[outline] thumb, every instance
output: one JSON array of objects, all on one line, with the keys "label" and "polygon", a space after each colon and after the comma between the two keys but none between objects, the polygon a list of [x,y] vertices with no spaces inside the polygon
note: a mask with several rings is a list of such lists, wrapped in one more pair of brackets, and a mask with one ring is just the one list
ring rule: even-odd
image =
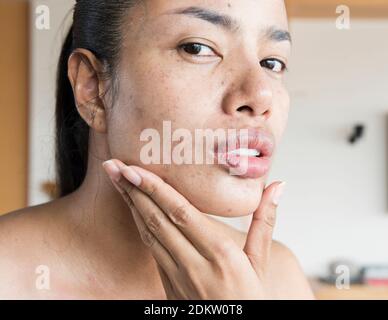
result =
[{"label": "thumb", "polygon": [[273,230],[275,225],[276,217],[276,211],[286,183],[279,181],[273,183],[267,187],[264,190],[260,204],[253,214],[252,221],[247,236],[247,238],[244,250],[248,257],[257,274],[260,276],[265,272],[269,259],[271,250]]}]

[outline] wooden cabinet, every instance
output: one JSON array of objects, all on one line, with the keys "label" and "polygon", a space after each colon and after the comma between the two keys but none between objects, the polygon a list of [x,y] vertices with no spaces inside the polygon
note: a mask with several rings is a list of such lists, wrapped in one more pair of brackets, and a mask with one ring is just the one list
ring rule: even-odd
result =
[{"label": "wooden cabinet", "polygon": [[26,206],[27,198],[28,153],[28,57],[28,1],[0,0],[0,38],[2,43],[0,53],[0,148],[1,152],[0,181],[0,215]]},{"label": "wooden cabinet", "polygon": [[352,284],[347,288],[339,289],[333,284],[329,284],[323,283],[316,279],[310,279],[310,284],[313,290],[316,299],[321,300],[388,300],[388,286],[382,285],[378,286],[374,286],[361,284]]},{"label": "wooden cabinet", "polygon": [[350,9],[351,17],[358,18],[388,18],[388,1],[386,0],[329,0],[286,0],[287,7],[290,17],[318,18],[322,17],[325,18],[336,17],[336,8],[340,5],[347,5]]}]

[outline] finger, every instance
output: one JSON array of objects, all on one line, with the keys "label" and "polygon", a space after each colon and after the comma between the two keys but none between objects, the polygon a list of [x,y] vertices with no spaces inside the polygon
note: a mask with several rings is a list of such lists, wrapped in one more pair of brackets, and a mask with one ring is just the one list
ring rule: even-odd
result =
[{"label": "finger", "polygon": [[178,265],[183,265],[194,264],[199,265],[203,258],[200,253],[178,228],[154,202],[151,198],[137,188],[133,187],[129,192],[129,195],[134,205],[141,216],[144,222],[147,227],[161,244],[169,251],[171,255]]},{"label": "finger", "polygon": [[151,249],[151,252],[158,264],[159,264],[170,274],[174,274],[178,270],[177,265],[175,261],[168,251],[158,240],[147,227],[144,222],[141,216],[137,210],[133,205],[130,210],[133,212],[133,216],[140,235],[143,242],[147,247]]},{"label": "finger", "polygon": [[155,259],[168,273],[173,274],[177,271],[177,265],[175,261],[168,251],[155,237],[145,224],[141,216],[136,208],[133,203],[129,206],[133,215],[135,223],[139,231],[140,236],[144,244],[149,248],[150,248],[151,252]]},{"label": "finger", "polygon": [[166,273],[163,269],[158,263],[157,266],[161,279],[163,285],[165,290],[166,295],[168,300],[178,300],[178,299],[175,293],[172,285]]},{"label": "finger", "polygon": [[115,159],[121,168],[121,171],[124,176],[135,183],[142,192],[150,197],[153,201],[168,217],[190,241],[203,257],[210,259],[217,259],[218,255],[228,250],[232,250],[233,246],[238,250],[238,246],[230,239],[226,238],[224,234],[220,233],[213,227],[214,223],[204,214],[198,210],[184,197],[171,186],[163,181],[161,178],[151,172],[136,166],[126,166]]},{"label": "finger", "polygon": [[261,201],[259,206],[253,214],[252,221],[247,236],[247,238],[244,250],[251,262],[257,274],[260,275],[265,271],[268,264],[272,242],[272,238],[276,217],[276,210],[285,186],[285,182],[275,182],[266,188],[263,193]]},{"label": "finger", "polygon": [[[113,184],[123,197],[129,208],[132,213],[135,223],[139,231],[139,234],[143,242],[146,246],[150,248],[152,254],[157,262],[167,271],[172,274],[177,271],[177,265],[175,261],[172,257],[169,252],[155,237],[147,227],[144,222],[141,216],[134,205],[126,190],[133,187],[130,183],[124,179],[121,183],[112,180]],[[108,163],[106,170],[108,171],[112,170],[113,171],[116,169],[110,168]],[[116,178],[120,178],[117,172],[115,172]]]},{"label": "finger", "polygon": [[134,206],[137,210],[136,211],[141,215],[144,225],[170,254],[178,265],[199,264],[202,262],[203,257],[192,244],[172,222],[166,215],[154,202],[150,197],[134,186],[123,176],[116,176],[116,181],[115,183],[123,187],[124,192],[123,197],[130,206]]}]

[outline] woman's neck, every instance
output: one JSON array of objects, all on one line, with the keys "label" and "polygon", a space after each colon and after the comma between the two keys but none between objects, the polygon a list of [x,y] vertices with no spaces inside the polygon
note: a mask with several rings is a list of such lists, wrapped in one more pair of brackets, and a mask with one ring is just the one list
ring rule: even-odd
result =
[{"label": "woman's neck", "polygon": [[143,293],[142,298],[150,294],[155,294],[154,298],[160,298],[163,291],[155,262],[149,249],[143,244],[129,208],[113,185],[102,167],[102,161],[91,156],[89,160],[88,169],[85,180],[77,190],[67,196],[60,199],[62,216],[61,220],[66,227],[65,233],[70,235],[67,241],[72,243],[70,252],[78,257],[77,263],[81,263],[80,269],[89,271],[88,280],[92,274],[90,286],[94,282],[104,286],[114,287],[120,286],[119,291],[136,290],[135,288],[153,288],[153,293]]}]

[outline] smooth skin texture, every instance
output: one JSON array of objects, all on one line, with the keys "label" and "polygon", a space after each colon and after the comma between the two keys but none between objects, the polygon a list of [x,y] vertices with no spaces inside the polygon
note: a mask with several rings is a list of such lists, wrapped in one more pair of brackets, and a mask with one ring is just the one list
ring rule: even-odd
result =
[{"label": "smooth skin texture", "polygon": [[[263,128],[271,132],[278,143],[285,129],[289,110],[289,98],[283,82],[283,73],[272,67],[275,60],[288,64],[291,43],[275,38],[272,30],[288,30],[283,0],[168,0],[143,1],[129,13],[116,78],[118,86],[114,97],[108,89],[112,82],[99,77],[103,66],[89,50],[79,49],[69,58],[69,78],[72,84],[79,113],[91,128],[88,168],[85,180],[79,189],[67,196],[48,203],[16,211],[0,218],[0,298],[83,299],[160,299],[198,296],[211,297],[215,287],[191,291],[187,289],[196,277],[179,274],[181,287],[177,287],[169,268],[161,278],[153,249],[146,245],[139,233],[140,212],[148,213],[140,208],[136,219],[123,197],[116,189],[102,166],[103,161],[118,158],[123,164],[139,166],[158,177],[189,202],[203,220],[203,226],[197,223],[190,231],[210,230],[221,237],[227,245],[233,247],[233,256],[244,271],[251,270],[241,284],[233,269],[224,274],[233,279],[233,284],[241,298],[249,295],[247,280],[256,279],[254,294],[248,297],[308,299],[313,297],[299,264],[289,249],[256,231],[253,239],[265,239],[249,250],[251,256],[263,257],[265,262],[256,263],[244,257],[248,236],[204,214],[235,217],[251,214],[269,200],[263,192],[267,177],[255,180],[232,176],[219,166],[199,165],[143,165],[138,157],[143,143],[139,141],[140,132],[147,127],[161,130],[162,120],[171,120],[174,129],[183,128],[190,130],[205,128]],[[229,15],[239,23],[239,27],[229,30],[198,18],[181,14],[170,14],[174,9],[195,6]],[[42,264],[50,269],[50,290],[40,290],[36,288],[37,268]],[[189,42],[202,43],[203,47],[199,56],[187,52],[181,45]],[[217,286],[226,285],[209,266],[206,281]],[[225,249],[213,250],[203,245],[212,254],[226,253]],[[265,275],[258,275],[256,269],[265,267]],[[172,290],[164,290],[170,282]],[[201,257],[192,249],[192,256]],[[238,294],[228,291],[227,297]]]}]

